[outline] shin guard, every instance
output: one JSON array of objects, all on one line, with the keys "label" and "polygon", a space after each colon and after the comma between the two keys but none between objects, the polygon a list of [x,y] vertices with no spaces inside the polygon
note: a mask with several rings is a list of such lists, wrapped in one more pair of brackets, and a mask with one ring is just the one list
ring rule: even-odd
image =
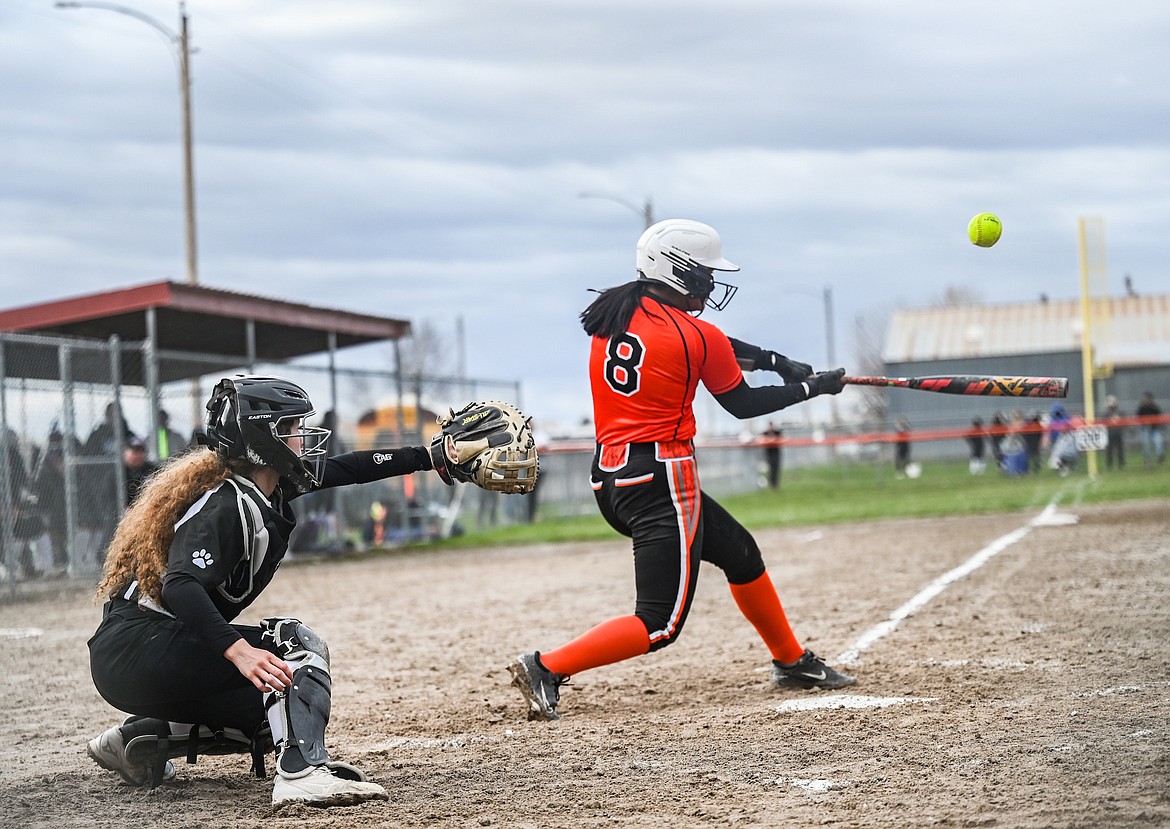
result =
[{"label": "shin guard", "polygon": [[325,732],[331,711],[331,685],[327,645],[317,634],[298,620],[286,618],[264,619],[265,637],[275,641],[278,654],[287,661],[296,663],[292,684],[268,698],[267,705],[278,705],[283,735],[278,747],[277,772],[287,777],[300,777],[312,767],[328,764],[329,757],[325,744]]}]

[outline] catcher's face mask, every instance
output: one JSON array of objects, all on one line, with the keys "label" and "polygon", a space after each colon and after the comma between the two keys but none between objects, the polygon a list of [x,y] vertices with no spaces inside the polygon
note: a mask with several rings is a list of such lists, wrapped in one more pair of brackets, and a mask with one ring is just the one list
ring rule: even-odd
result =
[{"label": "catcher's face mask", "polygon": [[239,458],[275,470],[304,492],[320,486],[330,430],[318,427],[308,427],[303,424],[316,410],[302,387],[281,378],[241,375],[221,380],[216,386],[206,407],[208,413],[207,434],[210,444],[226,459]]}]

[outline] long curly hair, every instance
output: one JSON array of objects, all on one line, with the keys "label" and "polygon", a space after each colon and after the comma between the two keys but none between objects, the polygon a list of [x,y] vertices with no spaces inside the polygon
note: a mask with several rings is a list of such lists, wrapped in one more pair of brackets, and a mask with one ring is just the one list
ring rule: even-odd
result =
[{"label": "long curly hair", "polygon": [[111,598],[132,579],[137,579],[141,591],[155,601],[160,601],[163,576],[167,565],[169,548],[174,536],[174,524],[202,494],[243,469],[233,461],[229,463],[219,457],[216,452],[203,448],[198,448],[169,460],[150,477],[120,521],[107,552],[102,578],[97,588],[97,599]]}]

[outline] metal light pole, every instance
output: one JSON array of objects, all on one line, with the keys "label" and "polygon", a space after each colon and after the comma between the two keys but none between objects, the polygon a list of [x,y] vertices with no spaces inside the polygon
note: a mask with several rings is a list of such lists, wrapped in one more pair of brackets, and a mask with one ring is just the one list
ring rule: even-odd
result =
[{"label": "metal light pole", "polygon": [[179,67],[179,80],[182,115],[184,184],[184,202],[187,282],[193,285],[198,283],[196,233],[193,172],[193,144],[190,99],[188,20],[183,0],[179,1],[180,31],[176,33],[152,17],[132,8],[98,0],[86,0],[82,2],[55,2],[55,8],[93,8],[109,10],[138,19],[160,32],[176,50]]},{"label": "metal light pole", "polygon": [[578,198],[595,198],[613,201],[630,209],[642,217],[645,229],[654,224],[653,208],[651,199],[647,197],[641,206],[620,196],[603,193],[583,192],[578,194]]},{"label": "metal light pole", "polygon": [[[830,370],[837,367],[834,342],[835,338],[834,331],[832,298],[832,287],[826,284],[821,292],[809,287],[794,285],[789,285],[787,290],[812,296],[819,296],[822,300],[824,311],[824,321],[826,341],[826,356],[827,364],[823,370]],[[831,418],[833,425],[839,424],[836,396],[830,394],[829,399]]]},{"label": "metal light pole", "polygon": [[[830,285],[826,285],[824,289],[823,298],[825,315],[826,345],[828,362],[827,369],[831,370],[837,367],[834,344],[835,339],[834,332],[832,297],[832,290]],[[834,426],[839,425],[839,418],[837,406],[836,395],[830,395],[830,404],[831,418]]]}]

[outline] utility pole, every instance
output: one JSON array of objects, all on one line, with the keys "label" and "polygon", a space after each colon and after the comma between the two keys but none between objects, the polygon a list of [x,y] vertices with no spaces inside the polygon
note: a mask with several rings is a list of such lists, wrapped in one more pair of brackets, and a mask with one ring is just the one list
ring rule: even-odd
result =
[{"label": "utility pole", "polygon": [[179,1],[180,31],[175,32],[154,18],[133,8],[98,0],[72,1],[62,0],[55,3],[55,7],[64,9],[81,8],[93,8],[109,10],[138,19],[160,32],[177,53],[182,119],[183,170],[186,263],[186,277],[189,284],[198,285],[196,228],[193,165],[193,138],[190,97],[188,18],[183,0]]},{"label": "utility pole", "polygon": [[183,140],[185,236],[187,282],[193,286],[198,283],[193,161],[193,137],[190,98],[190,87],[188,21],[184,2],[179,2],[181,24],[179,40],[180,76]]},{"label": "utility pole", "polygon": [[[832,370],[837,367],[834,344],[835,340],[834,331],[832,296],[832,289],[830,285],[825,285],[823,292],[823,299],[825,318],[826,344],[826,352],[828,364],[824,370]],[[840,424],[836,395],[830,395],[829,399],[832,425],[836,427]]]}]

